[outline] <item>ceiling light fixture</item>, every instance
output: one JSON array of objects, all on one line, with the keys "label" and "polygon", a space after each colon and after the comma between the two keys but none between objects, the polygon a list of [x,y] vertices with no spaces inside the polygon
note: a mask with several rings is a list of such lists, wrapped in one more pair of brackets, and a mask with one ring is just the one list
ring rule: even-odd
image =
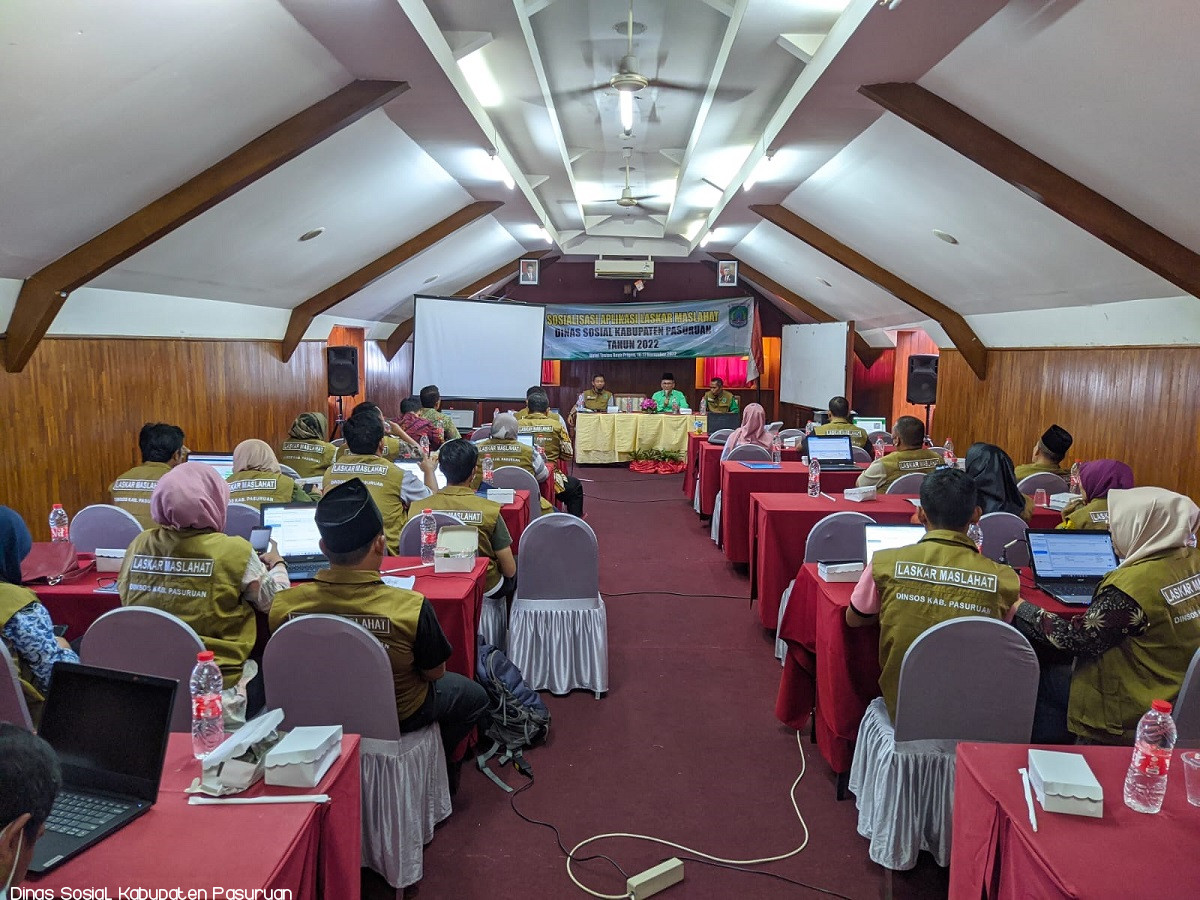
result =
[{"label": "ceiling light fixture", "polygon": [[433,283],[438,280],[439,276],[435,274],[426,278],[423,282],[423,285],[428,285]]},{"label": "ceiling light fixture", "polygon": [[457,62],[478,102],[484,107],[495,107],[503,104],[503,95],[483,56],[483,48],[465,56]]},{"label": "ceiling light fixture", "polygon": [[827,287],[832,287],[832,283],[822,277],[818,277],[817,279],[819,283]]},{"label": "ceiling light fixture", "polygon": [[748,177],[743,184],[743,190],[749,191],[757,182],[761,180],[769,174],[770,165],[775,153],[775,149],[768,149],[760,159]]},{"label": "ceiling light fixture", "polygon": [[633,124],[633,92],[627,90],[619,89],[618,94],[620,119],[623,133],[628,134],[632,132]]},{"label": "ceiling light fixture", "polygon": [[301,242],[309,241],[323,234],[325,231],[325,227],[319,227],[308,231],[301,235],[298,239]]},{"label": "ceiling light fixture", "polygon": [[496,150],[493,149],[489,154],[493,176],[504,183],[507,189],[513,190],[515,186],[515,180]]},{"label": "ceiling light fixture", "polygon": [[949,244],[956,245],[960,243],[954,235],[939,229],[933,229],[933,235],[943,241]]}]

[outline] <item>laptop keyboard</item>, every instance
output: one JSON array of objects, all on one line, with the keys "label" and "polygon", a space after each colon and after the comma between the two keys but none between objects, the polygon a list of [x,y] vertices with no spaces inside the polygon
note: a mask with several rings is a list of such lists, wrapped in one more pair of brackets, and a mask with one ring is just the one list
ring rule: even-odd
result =
[{"label": "laptop keyboard", "polygon": [[57,797],[46,823],[46,829],[51,832],[78,837],[85,836],[109,823],[115,817],[133,808],[133,804],[101,797],[76,793],[64,790]]},{"label": "laptop keyboard", "polygon": [[289,580],[312,580],[318,572],[325,568],[329,565],[327,561],[302,563],[289,564],[288,568]]}]

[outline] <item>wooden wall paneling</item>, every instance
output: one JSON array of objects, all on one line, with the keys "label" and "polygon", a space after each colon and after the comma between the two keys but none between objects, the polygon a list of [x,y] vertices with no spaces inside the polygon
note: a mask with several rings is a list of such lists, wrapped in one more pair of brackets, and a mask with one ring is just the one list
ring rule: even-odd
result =
[{"label": "wooden wall paneling", "polygon": [[859,358],[854,359],[853,384],[853,407],[861,416],[886,417],[890,428],[892,421],[893,403],[896,380],[896,350],[889,348],[881,351],[878,357],[870,367],[864,366]]},{"label": "wooden wall paneling", "polygon": [[911,415],[925,422],[925,407],[921,405],[911,404],[906,401],[907,392],[908,360],[911,355],[918,354],[938,355],[940,351],[932,339],[923,330],[897,331],[894,370],[894,391],[889,428],[900,416]]},{"label": "wooden wall paneling", "polygon": [[380,406],[387,417],[399,418],[401,401],[416,392],[412,383],[412,361],[413,343],[409,341],[401,346],[396,354],[389,360],[377,341],[368,341],[365,348],[366,388],[369,398]]}]

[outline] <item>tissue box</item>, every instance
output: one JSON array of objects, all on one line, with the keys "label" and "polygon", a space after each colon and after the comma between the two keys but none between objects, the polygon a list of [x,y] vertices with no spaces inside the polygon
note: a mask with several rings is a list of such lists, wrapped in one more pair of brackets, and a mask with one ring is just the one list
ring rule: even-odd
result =
[{"label": "tissue box", "polygon": [[271,785],[304,788],[315,788],[341,752],[342,726],[332,726],[296,727],[266,755],[266,783]]},{"label": "tissue box", "polygon": [[1102,818],[1103,790],[1083,755],[1076,753],[1029,749],[1028,754],[1028,768],[1030,781],[1038,800],[1046,812],[1056,812]]},{"label": "tissue box", "polygon": [[473,526],[444,526],[439,529],[437,544],[435,550],[434,569],[435,573],[471,572],[474,567],[476,552],[478,548],[478,532]]},{"label": "tissue box", "polygon": [[865,562],[858,560],[846,560],[842,561],[818,561],[818,573],[820,578],[827,583],[849,583],[858,581],[865,567]]},{"label": "tissue box", "polygon": [[494,488],[487,490],[487,499],[491,501],[503,504],[513,503],[515,499],[514,489],[498,489]]},{"label": "tissue box", "polygon": [[96,571],[108,573],[115,572],[119,572],[122,565],[125,554],[125,549],[105,549],[97,548],[95,551],[95,557]]},{"label": "tissue box", "polygon": [[844,500],[858,502],[873,501],[877,499],[877,488],[873,486],[861,487],[849,488],[843,491]]}]

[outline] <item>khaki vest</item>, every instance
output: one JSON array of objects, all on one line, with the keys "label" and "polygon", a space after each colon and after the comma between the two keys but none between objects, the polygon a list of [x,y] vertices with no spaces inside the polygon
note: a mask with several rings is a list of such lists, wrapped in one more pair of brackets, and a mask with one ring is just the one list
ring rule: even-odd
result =
[{"label": "khaki vest", "polygon": [[288,466],[296,471],[301,478],[312,478],[322,476],[337,454],[338,447],[331,443],[323,441],[289,439],[282,444],[279,459],[280,463]]},{"label": "khaki vest", "polygon": [[560,418],[550,413],[530,413],[519,419],[518,433],[532,435],[535,444],[542,452],[547,461],[556,461],[563,455],[571,455],[570,439]]},{"label": "khaki vest", "polygon": [[478,489],[482,479],[483,458],[486,454],[492,456],[493,468],[504,466],[515,466],[534,474],[533,458],[534,450],[521,442],[492,438],[477,442],[478,457],[472,484],[473,489]]},{"label": "khaki vest", "polygon": [[598,394],[593,389],[589,389],[582,393],[584,408],[590,410],[598,412],[603,412],[607,411],[608,407],[615,404],[614,398],[612,393],[606,390]]},{"label": "khaki vest", "polygon": [[863,429],[842,418],[831,418],[830,422],[815,426],[814,433],[818,436],[849,436],[853,445],[867,449],[869,442],[868,433]]},{"label": "khaki vest", "polygon": [[356,622],[374,635],[384,646],[392,669],[397,712],[401,721],[416,713],[429,693],[430,683],[423,680],[415,669],[413,647],[424,596],[414,591],[390,587],[384,584],[379,573],[336,568],[319,571],[315,580],[278,592],[274,599],[269,617],[272,632],[290,619],[307,614],[332,614]]},{"label": "khaki vest", "polygon": [[710,393],[706,392],[702,398],[702,403],[705,413],[715,413],[719,414],[731,412],[737,403],[737,398],[730,392],[726,391],[722,391],[715,400]]},{"label": "khaki vest", "polygon": [[[0,639],[0,644],[14,661],[18,676],[31,718],[35,726],[39,723],[44,696],[35,686],[32,675],[26,662],[17,655],[13,649]],[[30,604],[38,602],[37,595],[31,590],[4,582],[0,582],[0,633],[6,627],[10,619],[19,611]]]},{"label": "khaki vest", "polygon": [[122,605],[154,607],[175,615],[193,628],[214,655],[224,677],[224,686],[229,689],[240,680],[244,663],[249,656],[256,638],[254,609],[241,599],[242,581],[253,550],[247,540],[217,532],[171,529],[155,527],[139,535],[127,550],[118,581]]},{"label": "khaki vest", "polygon": [[258,508],[264,503],[279,503],[306,502],[308,495],[304,494],[304,500],[296,500],[297,482],[290,477],[281,473],[275,473],[249,470],[231,474],[228,479],[230,491],[230,502],[242,503]]},{"label": "khaki vest", "polygon": [[1127,638],[1098,657],[1076,657],[1068,708],[1068,726],[1073,733],[1099,742],[1132,744],[1138,722],[1155,698],[1174,702],[1192,656],[1200,644],[1200,550],[1182,548],[1141,560],[1106,575],[1099,588],[1111,585],[1135,599],[1149,619],[1144,634]]},{"label": "khaki vest", "polygon": [[1011,568],[992,561],[978,553],[973,542],[960,533],[946,530],[929,531],[915,546],[876,552],[872,560],[872,573],[880,598],[880,685],[889,714],[894,721],[901,666],[906,649],[927,629],[941,622],[964,616],[1003,617],[1019,596],[1019,578]]},{"label": "khaki vest", "polygon": [[1066,528],[1084,530],[1108,530],[1109,520],[1107,498],[1102,498],[1088,503],[1078,508],[1065,517],[1064,524]]},{"label": "khaki vest", "polygon": [[501,576],[495,560],[495,553],[491,541],[500,514],[500,504],[477,496],[468,486],[458,485],[444,488],[423,501],[424,508],[451,512],[463,520],[464,524],[475,526],[478,533],[478,553],[489,560],[485,578],[485,590],[489,591],[499,583]]},{"label": "khaki vest", "polygon": [[172,468],[167,463],[149,462],[133,468],[118,477],[110,487],[113,504],[132,514],[145,529],[156,527],[150,512],[150,500],[157,481]]},{"label": "khaki vest", "polygon": [[[384,434],[381,451],[378,455],[392,463],[401,458],[405,458],[404,447],[408,446],[397,437]],[[334,460],[340,461],[344,458],[352,455],[347,447],[343,445],[338,450]]]},{"label": "khaki vest", "polygon": [[884,491],[901,476],[913,473],[930,474],[944,461],[934,450],[924,449],[895,451],[884,456],[878,461],[885,470],[884,480],[877,487],[880,492]]},{"label": "khaki vest", "polygon": [[408,508],[403,499],[404,471],[381,456],[344,453],[327,470],[323,479],[323,493],[327,493],[331,488],[356,477],[362,480],[383,516],[386,541],[390,552],[397,553],[400,532],[408,518]]},{"label": "khaki vest", "polygon": [[1069,481],[1070,477],[1070,472],[1052,464],[1036,463],[1027,463],[1015,467],[1015,477],[1018,482],[1031,474],[1048,473],[1055,474]]}]

